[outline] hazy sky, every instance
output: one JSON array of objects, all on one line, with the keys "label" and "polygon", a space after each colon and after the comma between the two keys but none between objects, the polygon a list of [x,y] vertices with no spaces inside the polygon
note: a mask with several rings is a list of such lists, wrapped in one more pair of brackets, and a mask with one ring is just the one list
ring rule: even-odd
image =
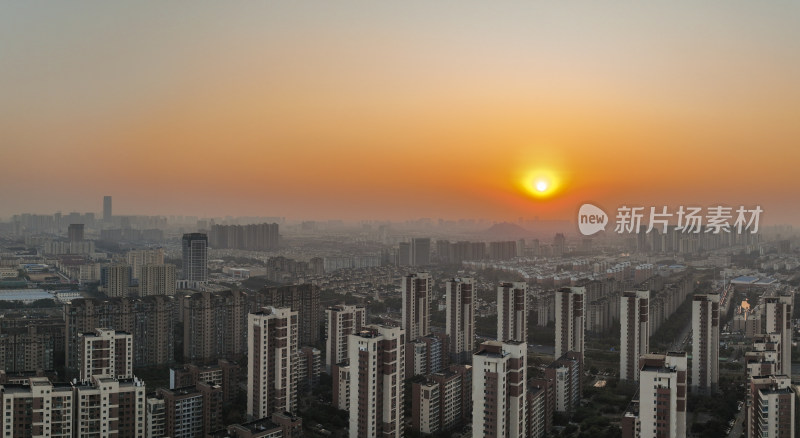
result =
[{"label": "hazy sky", "polygon": [[[509,220],[519,217],[572,218],[580,203],[590,200],[611,209],[620,204],[763,205],[765,222],[799,222],[800,214],[800,1],[642,2],[431,1],[240,2],[49,2],[26,1],[0,3],[0,217],[22,212],[101,211],[103,195],[114,195],[115,214],[276,215],[294,218],[355,218],[478,217]],[[519,185],[531,171],[545,169],[560,189],[547,199],[533,198]]]}]

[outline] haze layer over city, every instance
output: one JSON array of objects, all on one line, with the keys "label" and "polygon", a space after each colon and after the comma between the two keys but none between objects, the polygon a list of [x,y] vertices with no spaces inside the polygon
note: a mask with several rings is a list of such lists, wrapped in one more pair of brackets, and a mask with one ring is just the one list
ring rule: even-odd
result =
[{"label": "haze layer over city", "polygon": [[323,437],[574,438],[795,437],[800,419],[800,349],[794,339],[800,318],[793,301],[800,282],[798,153],[800,101],[800,6],[792,2],[625,3],[469,2],[68,2],[21,2],[0,4],[0,188],[0,430],[8,437]]}]

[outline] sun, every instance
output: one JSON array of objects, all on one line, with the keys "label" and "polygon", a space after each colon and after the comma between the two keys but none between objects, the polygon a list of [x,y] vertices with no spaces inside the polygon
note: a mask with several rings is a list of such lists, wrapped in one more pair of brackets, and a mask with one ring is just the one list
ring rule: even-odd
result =
[{"label": "sun", "polygon": [[562,188],[562,180],[557,172],[551,169],[546,169],[540,168],[526,172],[519,182],[522,190],[530,196],[542,199],[549,198],[559,193]]}]

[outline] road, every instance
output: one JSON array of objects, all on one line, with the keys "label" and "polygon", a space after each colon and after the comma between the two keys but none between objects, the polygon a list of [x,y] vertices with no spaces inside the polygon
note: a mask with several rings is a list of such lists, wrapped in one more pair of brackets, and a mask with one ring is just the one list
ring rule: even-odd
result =
[{"label": "road", "polygon": [[728,435],[729,438],[738,438],[742,436],[743,430],[743,425],[745,417],[745,407],[739,412],[735,418],[736,422]]}]

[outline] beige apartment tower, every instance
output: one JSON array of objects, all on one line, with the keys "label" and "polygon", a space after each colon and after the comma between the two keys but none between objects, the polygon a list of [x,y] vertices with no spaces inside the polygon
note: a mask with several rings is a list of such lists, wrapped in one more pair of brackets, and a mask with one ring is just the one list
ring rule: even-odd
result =
[{"label": "beige apartment tower", "polygon": [[476,291],[474,279],[466,277],[467,278],[454,278],[446,282],[446,333],[450,339],[450,349],[449,354],[452,362],[461,363],[468,363],[474,350],[475,340],[475,317]]},{"label": "beige apartment tower", "polygon": [[649,313],[649,291],[625,291],[620,298],[620,328],[621,332],[620,353],[620,380],[638,381],[639,377],[639,356],[649,353],[649,338],[650,334]]},{"label": "beige apartment tower", "polygon": [[522,342],[527,342],[527,307],[526,300],[527,284],[524,282],[504,282],[499,285],[497,292],[497,315],[498,323],[497,340],[503,342],[507,341]]},{"label": "beige apartment tower", "polygon": [[248,343],[247,417],[253,419],[269,417],[276,412],[295,412],[297,400],[297,378],[295,370],[298,347],[298,313],[287,308],[264,308],[264,310],[248,315],[247,345]]}]

